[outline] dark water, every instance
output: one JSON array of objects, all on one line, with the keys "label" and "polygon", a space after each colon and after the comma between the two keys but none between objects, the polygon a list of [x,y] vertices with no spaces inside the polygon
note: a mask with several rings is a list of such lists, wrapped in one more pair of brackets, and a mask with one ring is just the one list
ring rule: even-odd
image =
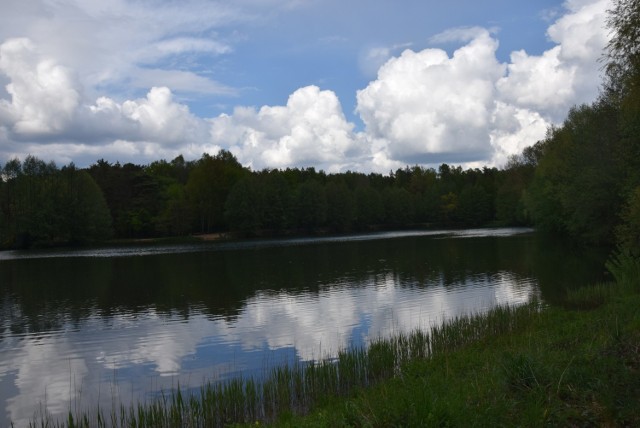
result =
[{"label": "dark water", "polygon": [[569,287],[602,279],[604,254],[553,241],[521,229],[497,229],[445,233],[406,232],[336,238],[165,246],[134,246],[91,250],[0,253],[0,426],[11,419],[20,426],[45,411],[59,416],[77,408],[94,408],[99,401],[103,409],[110,409],[113,402],[139,402],[174,387],[196,388],[204,382],[224,379],[241,374],[258,374],[274,363],[330,357],[343,347],[366,345],[370,339],[413,330],[462,313],[481,312],[501,303],[520,304],[535,296],[553,302]]}]

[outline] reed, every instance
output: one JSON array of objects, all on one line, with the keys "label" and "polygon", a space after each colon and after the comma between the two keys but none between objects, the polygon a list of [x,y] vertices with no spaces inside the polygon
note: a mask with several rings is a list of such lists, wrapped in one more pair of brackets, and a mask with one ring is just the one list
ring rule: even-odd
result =
[{"label": "reed", "polygon": [[568,309],[581,310],[589,310],[597,308],[608,302],[611,296],[619,294],[620,290],[622,286],[617,284],[605,283],[598,283],[588,286],[586,286],[575,289],[567,290],[567,291],[561,305]]}]

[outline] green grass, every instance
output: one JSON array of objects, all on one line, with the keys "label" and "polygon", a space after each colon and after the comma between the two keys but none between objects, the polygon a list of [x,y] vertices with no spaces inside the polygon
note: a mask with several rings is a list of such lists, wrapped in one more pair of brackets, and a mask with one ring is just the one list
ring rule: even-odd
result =
[{"label": "green grass", "polygon": [[568,292],[563,304],[557,307],[546,307],[535,301],[520,307],[498,307],[483,315],[459,317],[425,331],[374,341],[368,348],[340,352],[335,360],[275,367],[260,381],[250,378],[204,385],[198,395],[188,395],[178,389],[153,402],[85,413],[70,413],[66,421],[37,420],[32,426],[71,427],[82,426],[149,427],[252,426],[258,425],[326,427],[451,426],[640,426],[640,310],[639,279],[628,275],[623,283],[599,284]]}]

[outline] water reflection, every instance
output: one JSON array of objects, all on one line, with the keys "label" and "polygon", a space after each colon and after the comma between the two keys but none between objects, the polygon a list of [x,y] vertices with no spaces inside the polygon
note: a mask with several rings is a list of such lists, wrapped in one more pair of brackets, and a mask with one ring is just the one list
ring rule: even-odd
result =
[{"label": "water reflection", "polygon": [[335,355],[336,351],[347,346],[367,344],[372,339],[424,327],[459,314],[484,311],[499,303],[519,304],[540,293],[535,268],[535,236],[502,230],[491,233],[477,231],[460,233],[465,239],[405,234],[377,239],[294,241],[287,245],[264,242],[187,247],[175,253],[153,250],[145,257],[123,256],[7,257],[0,264],[0,402],[0,421],[13,420],[20,426],[33,416],[41,401],[52,414],[63,415],[71,408],[100,405],[108,410],[114,401],[133,402],[176,386],[197,387],[204,381],[223,379],[243,373],[260,373],[265,367],[287,360],[308,360]]}]

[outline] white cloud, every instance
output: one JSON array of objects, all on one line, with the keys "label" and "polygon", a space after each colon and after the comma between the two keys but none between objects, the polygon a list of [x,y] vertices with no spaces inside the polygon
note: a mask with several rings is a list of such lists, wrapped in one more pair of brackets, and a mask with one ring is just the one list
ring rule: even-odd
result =
[{"label": "white cloud", "polygon": [[508,155],[518,153],[525,147],[543,138],[548,127],[563,120],[571,106],[595,100],[599,87],[599,58],[607,41],[607,31],[604,27],[608,0],[571,0],[566,3],[567,12],[548,28],[548,37],[557,45],[539,55],[530,55],[524,51],[512,52],[510,64],[500,64],[495,55],[498,43],[489,30],[475,27],[449,30],[432,38],[433,43],[467,42],[450,56],[442,49],[428,49],[418,52],[407,50],[381,67],[377,78],[357,94],[357,110],[365,124],[367,137],[375,149],[372,168],[382,170],[399,163],[437,163],[441,162],[502,164]]},{"label": "white cloud", "polygon": [[561,47],[557,46],[545,52],[540,56],[529,56],[525,51],[518,51],[511,54],[511,62],[508,67],[509,74],[498,81],[498,87],[504,100],[514,104],[537,109],[558,110],[560,115],[567,102],[575,97],[575,89],[572,83],[578,71],[576,66],[567,66],[560,58]]},{"label": "white cloud", "polygon": [[545,134],[550,125],[550,123],[542,117],[540,113],[524,108],[519,108],[503,102],[497,102],[492,117],[493,128],[490,132],[490,140],[493,151],[492,163],[499,165],[504,163],[510,155],[521,153],[523,149],[541,139]]},{"label": "white cloud", "polygon": [[496,33],[495,29],[488,30],[482,27],[460,27],[446,30],[430,38],[430,43],[437,44],[455,42],[459,42],[468,43],[479,37],[487,36],[487,30],[490,33]]},{"label": "white cloud", "polygon": [[395,54],[411,46],[411,43],[404,43],[390,46],[375,46],[367,48],[360,54],[359,61],[359,66],[362,73],[369,78],[375,78],[380,68]]},{"label": "white cloud", "polygon": [[609,5],[608,0],[582,1],[571,0],[565,4],[569,11],[548,28],[548,37],[558,45],[538,56],[532,56],[523,51],[517,51],[512,53],[507,75],[497,83],[502,100],[521,107],[534,109],[557,124],[563,119],[572,105],[593,101],[597,95],[598,85],[600,81],[598,60],[601,56],[609,38],[605,26],[606,11]]},{"label": "white cloud", "polygon": [[176,102],[171,91],[165,87],[153,87],[144,98],[119,102],[107,97],[101,97],[91,104],[82,103],[83,89],[68,69],[41,54],[29,39],[11,39],[0,45],[0,71],[11,79],[6,89],[10,99],[0,99],[0,151],[7,157],[35,153],[48,159],[69,161],[74,159],[71,155],[82,156],[87,154],[114,153],[124,155],[124,160],[132,157],[153,160],[160,154],[176,155],[187,152],[196,152],[198,156],[211,147],[209,143],[209,128],[206,121],[193,115],[185,104]]},{"label": "white cloud", "polygon": [[228,53],[232,51],[232,48],[228,45],[218,41],[192,37],[180,37],[158,42],[153,47],[158,51],[161,56],[180,54],[187,52],[206,52],[216,55]]},{"label": "white cloud", "polygon": [[[145,98],[133,101],[125,101],[120,107],[107,99],[103,99],[102,105],[110,109],[117,106],[123,117],[137,124],[140,131],[140,139],[171,145],[180,145],[190,142],[201,142],[205,140],[206,130],[202,121],[191,114],[187,106],[174,102],[171,91],[165,87],[153,87]],[[94,112],[100,110],[99,104]]]},{"label": "white cloud", "polygon": [[[106,2],[98,2],[91,0],[35,0],[27,2],[20,0],[3,0],[3,12],[0,17],[0,42],[14,37],[27,37],[49,55],[76,72],[85,88],[91,90],[98,85],[108,86],[112,89],[138,83],[149,70],[179,71],[183,61],[171,62],[174,57],[195,54],[213,57],[232,52],[232,47],[215,29],[256,18],[239,5],[216,1],[192,0],[181,2],[115,0]],[[183,75],[182,86],[172,88],[197,93],[203,88],[202,79],[212,80],[212,84],[206,93],[227,93],[231,90],[205,75],[192,73]],[[143,90],[153,85],[166,85],[172,82],[155,82],[136,87]],[[223,92],[213,92],[216,87]]]},{"label": "white cloud", "polygon": [[378,78],[357,94],[358,103],[357,110],[366,125],[366,132],[373,137],[387,141],[384,148],[387,157],[405,162],[429,163],[447,159],[451,155],[460,156],[468,161],[486,157],[489,149],[489,139],[488,134],[493,103],[495,96],[494,82],[503,74],[503,66],[496,60],[495,53],[498,43],[484,30],[468,44],[455,51],[451,58],[441,49],[427,49],[417,53],[407,49],[400,57],[389,60],[379,71]]},{"label": "white cloud", "polygon": [[30,40],[22,38],[8,40],[0,46],[0,71],[10,78],[11,83],[7,85],[6,89],[11,98],[11,102],[0,99],[0,110],[3,124],[10,122],[15,133],[31,135],[46,134],[63,130],[70,124],[80,101],[80,95],[74,87],[73,78],[69,70],[57,64],[53,60],[40,57]]},{"label": "white cloud", "polygon": [[258,110],[251,108],[237,108],[233,115],[223,115],[211,121],[213,142],[220,145],[229,145],[240,161],[257,169],[268,167],[273,168],[292,166],[309,166],[324,167],[329,170],[337,170],[346,166],[360,155],[362,150],[358,136],[353,133],[354,125],[346,121],[338,97],[331,91],[322,91],[316,86],[308,86],[297,90],[289,97],[286,106],[264,106]]},{"label": "white cloud", "polygon": [[[36,0],[37,9],[29,2],[8,0],[7,7],[17,19],[0,18],[0,81],[7,89],[0,93],[0,158],[32,154],[62,162],[90,163],[101,156],[140,163],[182,154],[192,158],[222,148],[231,149],[245,165],[258,169],[266,167],[313,166],[331,171],[350,169],[385,172],[408,164],[467,163],[501,163],[505,158],[544,137],[548,125],[561,122],[571,105],[594,100],[600,83],[598,59],[608,38],[604,23],[609,0],[570,0],[565,3],[565,13],[549,26],[547,34],[555,46],[537,56],[520,50],[512,53],[508,64],[496,60],[498,41],[495,31],[476,27],[452,29],[431,38],[432,43],[462,43],[450,54],[441,49],[408,50],[394,57],[396,50],[407,45],[378,46],[367,51],[360,65],[372,72],[383,61],[375,79],[357,93],[357,110],[366,128],[360,132],[346,119],[336,93],[310,85],[292,92],[285,106],[237,107],[232,114],[206,119],[194,115],[174,94],[189,93],[232,95],[237,91],[190,69],[162,66],[201,53],[215,57],[233,52],[231,44],[215,32],[219,26],[255,19],[269,8],[289,8],[298,3],[275,0],[268,6],[250,1],[233,4],[192,0],[187,4],[165,4],[150,13],[156,2],[137,3],[121,0],[106,3],[80,0]],[[101,88],[111,88],[125,81],[135,90],[144,87],[147,95],[105,94]],[[7,34],[29,34],[29,38],[6,38]]]}]

